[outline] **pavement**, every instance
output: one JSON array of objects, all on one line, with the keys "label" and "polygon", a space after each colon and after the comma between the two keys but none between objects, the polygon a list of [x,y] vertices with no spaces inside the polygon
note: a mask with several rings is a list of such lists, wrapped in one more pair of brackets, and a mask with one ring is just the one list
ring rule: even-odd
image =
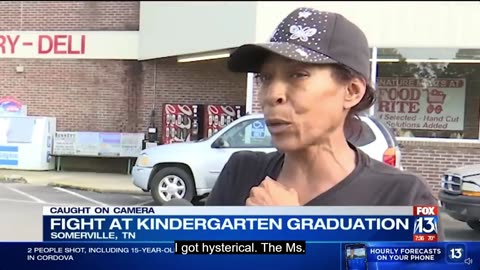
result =
[{"label": "pavement", "polygon": [[51,186],[19,183],[0,183],[0,242],[35,241],[42,241],[42,210],[44,206],[156,206],[149,193],[145,193],[138,195],[123,193],[101,193],[90,191]]},{"label": "pavement", "polygon": [[102,193],[113,193],[136,194],[140,195],[147,194],[135,186],[134,186],[131,179],[131,175],[106,173],[84,172],[30,171],[0,169],[0,183],[25,183],[34,185],[60,187],[65,188],[97,192]]}]

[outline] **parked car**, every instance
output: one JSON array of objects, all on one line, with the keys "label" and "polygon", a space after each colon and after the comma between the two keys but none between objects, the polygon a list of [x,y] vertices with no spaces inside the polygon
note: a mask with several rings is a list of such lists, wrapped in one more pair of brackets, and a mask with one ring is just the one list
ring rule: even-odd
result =
[{"label": "parked car", "polygon": [[[211,190],[225,164],[234,152],[245,150],[268,152],[276,151],[271,142],[271,137],[265,124],[263,114],[251,114],[242,117],[231,123],[209,138],[193,142],[180,143],[161,145],[156,147],[143,150],[137,160],[132,172],[133,184],[147,192],[150,191],[155,202],[162,204],[174,198],[182,198],[190,201],[196,198],[207,195]],[[393,166],[400,167],[400,161],[401,157],[398,145],[391,131],[379,121],[373,117],[361,116],[358,122],[361,126],[361,132],[353,133],[348,140],[373,158]]]},{"label": "parked car", "polygon": [[446,172],[442,178],[442,188],[439,194],[439,200],[443,209],[448,215],[457,220],[466,223],[469,227],[478,232],[480,232],[480,165],[470,165],[467,166],[451,169]]}]

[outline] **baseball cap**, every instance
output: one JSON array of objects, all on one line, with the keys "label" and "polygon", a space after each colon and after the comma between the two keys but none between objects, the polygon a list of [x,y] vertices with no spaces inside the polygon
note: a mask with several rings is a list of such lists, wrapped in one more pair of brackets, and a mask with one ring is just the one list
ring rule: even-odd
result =
[{"label": "baseball cap", "polygon": [[296,9],[286,16],[276,28],[269,42],[261,44],[248,44],[240,46],[231,55],[228,61],[228,68],[234,72],[249,72],[258,73],[262,65],[269,53],[277,54],[290,59],[306,63],[321,64],[342,64],[356,71],[366,78],[370,79],[370,51],[366,36],[360,28],[340,14],[305,7]]}]

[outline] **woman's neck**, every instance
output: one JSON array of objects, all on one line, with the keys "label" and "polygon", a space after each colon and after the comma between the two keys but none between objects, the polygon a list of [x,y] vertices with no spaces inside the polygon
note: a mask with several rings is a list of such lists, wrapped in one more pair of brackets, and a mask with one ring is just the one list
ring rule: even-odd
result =
[{"label": "woman's neck", "polygon": [[339,136],[338,139],[330,139],[319,145],[314,145],[300,151],[285,154],[284,163],[279,177],[293,184],[313,186],[320,185],[334,185],[346,178],[355,168],[356,164],[356,153],[349,145],[344,137]]}]

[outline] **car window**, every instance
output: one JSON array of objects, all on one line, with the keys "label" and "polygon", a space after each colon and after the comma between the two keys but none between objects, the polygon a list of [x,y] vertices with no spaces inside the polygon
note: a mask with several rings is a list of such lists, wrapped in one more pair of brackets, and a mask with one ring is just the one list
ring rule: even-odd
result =
[{"label": "car window", "polygon": [[[221,137],[223,139],[228,143],[229,148],[267,148],[274,147],[271,140],[271,135],[266,127],[264,119],[251,119],[239,123],[224,133]],[[350,123],[346,131],[346,136],[349,142],[358,147],[361,147],[372,143],[377,139],[375,134],[369,125],[364,121],[358,120]]]},{"label": "car window", "polygon": [[268,130],[265,123],[264,119],[251,119],[242,122],[236,125],[229,130],[222,134],[221,138],[226,141],[229,148],[268,148],[273,147],[271,139],[271,135]]},{"label": "car window", "polygon": [[375,133],[372,130],[368,124],[364,121],[358,120],[357,120],[350,122],[347,129],[345,130],[347,139],[349,142],[358,147],[361,147],[374,142],[376,139]]}]

